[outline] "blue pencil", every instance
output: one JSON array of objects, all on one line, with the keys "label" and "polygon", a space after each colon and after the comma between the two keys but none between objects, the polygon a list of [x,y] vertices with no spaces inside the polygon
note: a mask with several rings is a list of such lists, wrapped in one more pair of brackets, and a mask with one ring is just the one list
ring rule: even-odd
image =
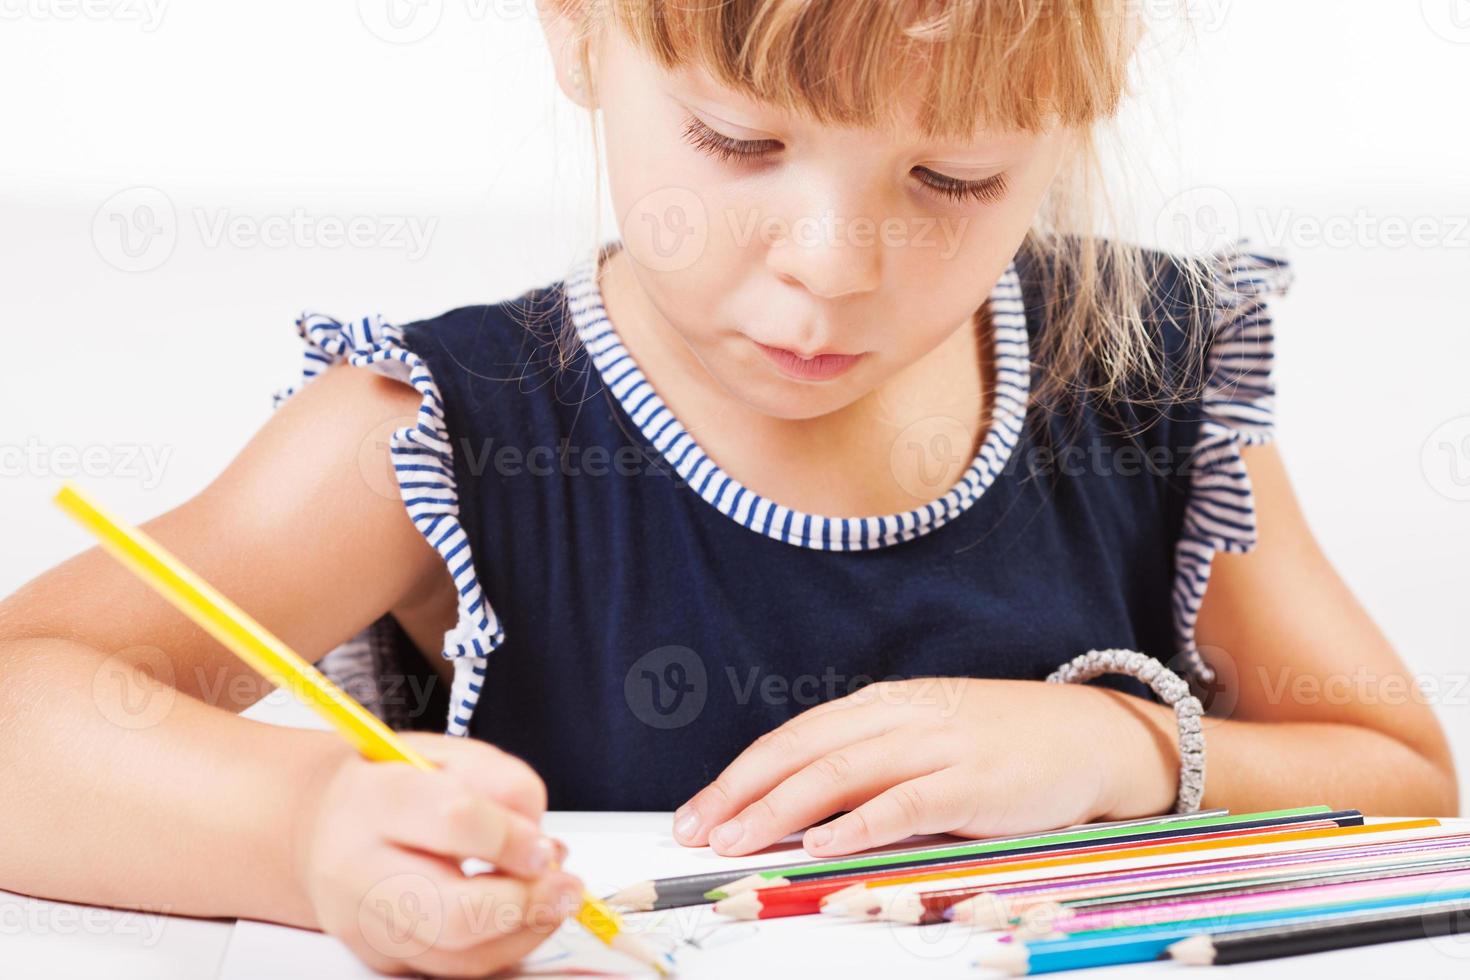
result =
[{"label": "blue pencil", "polygon": [[1305,907],[1297,909],[1218,916],[1157,925],[1080,932],[1062,939],[998,945],[984,954],[976,965],[1016,975],[1036,974],[1149,961],[1161,958],[1172,943],[1201,934],[1219,934],[1314,919],[1326,920],[1361,912],[1407,907],[1418,904],[1435,905],[1448,901],[1470,900],[1470,888]]}]

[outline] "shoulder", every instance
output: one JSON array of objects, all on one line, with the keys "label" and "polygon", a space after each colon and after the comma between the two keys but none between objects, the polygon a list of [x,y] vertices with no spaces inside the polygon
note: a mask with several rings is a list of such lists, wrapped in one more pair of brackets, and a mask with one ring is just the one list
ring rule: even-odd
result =
[{"label": "shoulder", "polygon": [[[1109,239],[1068,236],[1044,240],[1029,239],[1015,258],[1027,306],[1027,321],[1040,371],[1075,370],[1072,388],[1094,392],[1104,387],[1107,367],[1097,351],[1132,364],[1106,402],[1159,405],[1198,401],[1221,373],[1255,360],[1254,369],[1269,368],[1272,353],[1271,302],[1286,295],[1294,274],[1286,258],[1246,241],[1209,253],[1188,254],[1138,246]],[[1058,363],[1059,356],[1080,350],[1092,356],[1089,363],[1066,365]],[[1083,322],[1069,315],[1069,306],[1090,302],[1092,315]]]},{"label": "shoulder", "polygon": [[513,298],[496,303],[459,307],[434,316],[406,323],[402,328],[404,343],[422,357],[433,361],[442,382],[451,383],[450,372],[471,375],[480,380],[517,377],[559,364],[575,346],[562,282],[558,282],[526,291]]},{"label": "shoulder", "polygon": [[527,413],[555,411],[557,406],[584,400],[595,372],[590,372],[573,320],[564,281],[557,281],[497,303],[459,307],[429,318],[413,321],[402,326],[402,343],[415,354],[438,387],[452,416],[467,413],[523,416]]}]

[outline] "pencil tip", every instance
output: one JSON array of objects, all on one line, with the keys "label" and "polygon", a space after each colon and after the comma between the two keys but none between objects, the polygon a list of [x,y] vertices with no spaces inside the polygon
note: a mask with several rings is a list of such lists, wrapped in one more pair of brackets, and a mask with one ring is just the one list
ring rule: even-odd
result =
[{"label": "pencil tip", "polygon": [[820,900],[820,904],[824,911],[830,906],[840,909],[848,900],[869,891],[864,884],[854,884],[828,894]]},{"label": "pencil tip", "polygon": [[1215,952],[1211,935],[1196,935],[1177,942],[1168,947],[1167,952],[1169,957],[1179,962],[1190,965],[1209,965],[1213,963]]},{"label": "pencil tip", "polygon": [[726,883],[722,886],[707,893],[705,897],[717,901],[721,899],[728,898],[755,888],[759,882],[764,881],[760,874],[751,874]]},{"label": "pencil tip", "polygon": [[620,932],[610,944],[625,954],[649,967],[661,976],[671,976],[674,972],[674,964],[672,953],[660,953],[653,950],[637,937],[626,932]]},{"label": "pencil tip", "polygon": [[758,917],[762,907],[762,903],[758,894],[754,892],[745,892],[719,901],[714,905],[714,911],[718,914],[740,919],[753,919]]},{"label": "pencil tip", "polygon": [[996,947],[981,954],[975,965],[982,968],[1006,973],[1013,976],[1026,974],[1028,969],[1029,953],[1024,945],[1018,944],[1003,946],[998,943]]},{"label": "pencil tip", "polygon": [[642,881],[624,888],[607,897],[604,901],[611,905],[631,911],[651,911],[657,899],[657,892],[655,883],[651,881]]}]

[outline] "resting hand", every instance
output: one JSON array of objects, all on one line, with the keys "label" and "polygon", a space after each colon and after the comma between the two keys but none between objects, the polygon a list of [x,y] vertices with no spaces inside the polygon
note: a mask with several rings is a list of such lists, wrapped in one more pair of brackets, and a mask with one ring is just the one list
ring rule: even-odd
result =
[{"label": "resting hand", "polygon": [[[919,678],[871,684],[852,695],[814,707],[757,740],[675,814],[675,838],[688,846],[708,845],[725,856],[751,853],[809,826],[802,843],[813,856],[841,855],[894,842],[915,834],[952,833],[975,837],[1026,833],[1103,818],[1136,816],[1168,810],[1175,792],[1168,765],[1168,747],[1160,745],[1156,730],[1140,720],[1142,712],[1159,707],[1115,692],[1093,687],[963,678]],[[848,812],[821,826],[810,826],[839,810]]]}]

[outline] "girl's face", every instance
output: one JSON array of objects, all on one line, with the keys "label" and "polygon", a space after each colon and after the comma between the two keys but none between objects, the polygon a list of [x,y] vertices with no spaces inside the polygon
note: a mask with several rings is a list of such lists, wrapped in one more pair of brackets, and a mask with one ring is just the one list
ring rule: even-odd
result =
[{"label": "girl's face", "polygon": [[596,50],[598,102],[603,114],[610,189],[629,263],[648,302],[709,374],[731,396],[766,416],[807,420],[840,410],[876,390],[970,324],[1025,235],[1062,159],[1068,134],[991,133],[969,142],[935,142],[919,132],[827,126],[754,101],[718,84],[700,68],[666,71],[616,30],[609,30]]}]

